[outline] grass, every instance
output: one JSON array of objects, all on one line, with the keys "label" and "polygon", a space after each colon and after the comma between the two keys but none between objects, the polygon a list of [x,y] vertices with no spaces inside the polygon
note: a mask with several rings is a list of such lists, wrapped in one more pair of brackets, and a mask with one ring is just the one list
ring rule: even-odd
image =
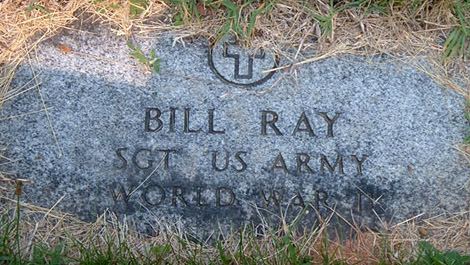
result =
[{"label": "grass", "polygon": [[[148,8],[149,2],[146,0],[130,0],[129,10],[130,12],[130,18],[134,18],[137,16],[142,14],[144,10],[145,10]],[[120,6],[118,5],[114,7],[116,8],[120,8]]]},{"label": "grass", "polygon": [[208,10],[213,10],[214,12],[221,11],[225,13],[224,17],[222,18],[225,22],[217,31],[215,35],[211,37],[212,41],[215,43],[229,35],[234,34],[237,38],[249,43],[254,33],[256,18],[261,15],[267,13],[273,9],[276,4],[276,0],[269,0],[259,3],[259,1],[251,0],[240,2],[234,2],[230,0],[217,1],[209,0],[202,1],[192,0],[166,0],[166,2],[171,5],[170,13],[172,13],[173,23],[174,26],[182,26],[186,24],[199,23],[203,17],[207,16]]},{"label": "grass", "polygon": [[[466,254],[470,246],[469,236],[462,236],[457,242],[452,243],[456,236],[452,229],[467,231],[470,218],[466,213],[446,219],[447,225],[443,226],[444,222],[430,219],[419,222],[410,221],[389,228],[382,233],[369,231],[365,228],[349,236],[339,235],[334,238],[327,231],[333,215],[311,227],[300,227],[299,221],[305,211],[300,212],[298,218],[289,223],[283,222],[278,227],[265,225],[258,226],[246,225],[229,233],[198,240],[190,239],[195,237],[182,230],[177,224],[163,221],[159,229],[159,233],[153,236],[142,235],[134,231],[128,223],[118,221],[116,217],[108,213],[100,217],[93,223],[84,223],[50,209],[43,209],[21,202],[21,192],[13,182],[8,184],[12,192],[10,201],[5,203],[0,216],[0,264],[78,264],[85,265],[108,264],[125,265],[156,264],[213,264],[230,265],[234,264],[253,265],[289,264],[302,265],[312,264],[339,265],[345,264],[441,265],[446,264],[463,265],[470,264],[470,256]],[[416,233],[417,225],[427,227],[429,233]],[[442,251],[434,245],[446,241],[446,248]],[[5,202],[7,197],[2,197]]]},{"label": "grass", "polygon": [[447,252],[443,252],[437,249],[427,242],[418,242],[418,255],[416,259],[411,262],[411,264],[432,265],[450,264],[457,265],[463,265],[470,264],[470,256],[461,255],[457,252],[453,251]]},{"label": "grass", "polygon": [[[55,5],[50,1],[34,1],[21,7],[8,3],[0,7],[3,15],[1,44],[10,49],[1,53],[0,61],[10,60],[14,53],[19,51],[26,52],[27,48],[36,44],[27,42],[35,33],[46,32],[46,36],[53,34],[59,29],[74,20],[81,10],[96,15],[97,19],[114,24],[117,34],[130,36],[134,31],[142,33],[155,31],[188,32],[192,34],[205,36],[214,43],[229,34],[233,34],[248,44],[258,44],[261,40],[272,46],[298,46],[303,38],[310,36],[317,36],[322,44],[328,39],[328,46],[334,46],[342,42],[352,46],[359,45],[372,51],[379,52],[385,51],[393,53],[394,42],[398,42],[410,52],[424,52],[416,46],[431,45],[439,45],[439,39],[444,35],[447,41],[437,50],[445,61],[468,56],[469,10],[470,2],[463,0],[347,0],[343,1],[323,0],[267,0],[263,1],[245,0],[99,0],[82,1],[74,0],[65,5]],[[14,15],[19,10],[24,10],[24,14]],[[357,42],[359,37],[363,38],[361,42]],[[410,36],[404,39],[403,34]],[[386,29],[390,30],[384,35]],[[275,42],[280,39],[282,43]]]},{"label": "grass", "polygon": [[461,0],[455,2],[452,9],[457,18],[453,18],[453,20],[456,25],[454,30],[450,34],[447,39],[444,45],[444,52],[442,56],[443,61],[451,59],[455,57],[466,58],[470,55],[470,20],[466,17],[470,12],[470,2],[466,1],[459,1]]},{"label": "grass", "polygon": [[181,26],[186,23],[190,23],[192,19],[200,20],[200,9],[203,14],[207,6],[208,7],[212,5],[212,1],[207,1],[187,0],[166,0],[167,3],[171,5],[170,12],[172,14],[173,24],[175,26]]},{"label": "grass", "polygon": [[243,10],[254,3],[254,0],[250,0],[245,2],[240,5],[237,5],[233,2],[229,0],[224,0],[221,4],[225,7],[227,11],[226,20],[225,24],[221,27],[216,38],[215,42],[219,41],[227,36],[232,33],[238,38],[249,42],[253,35],[256,18],[260,15],[268,12],[272,9],[275,4],[274,0],[268,0],[260,4],[256,9],[249,11],[245,18],[242,16]]}]

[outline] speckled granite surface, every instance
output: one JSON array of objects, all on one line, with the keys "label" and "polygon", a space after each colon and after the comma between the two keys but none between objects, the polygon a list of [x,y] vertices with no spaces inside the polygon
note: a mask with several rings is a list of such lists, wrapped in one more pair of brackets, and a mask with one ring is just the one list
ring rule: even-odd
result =
[{"label": "speckled granite surface", "polygon": [[[274,66],[276,60],[269,52],[257,51],[252,58],[236,47],[219,45],[212,53],[214,71],[208,62],[208,45],[201,40],[183,45],[170,39],[136,39],[145,53],[154,48],[161,61],[162,74],[146,73],[130,65],[136,65],[123,37],[116,37],[102,27],[93,34],[76,31],[64,32],[40,45],[37,59],[32,67],[26,64],[19,67],[11,88],[22,90],[32,89],[5,103],[1,111],[0,137],[8,148],[6,155],[14,162],[2,164],[0,169],[10,176],[30,179],[35,182],[25,187],[25,200],[49,208],[65,194],[57,208],[88,220],[107,209],[136,218],[143,229],[159,218],[180,219],[189,226],[209,228],[217,222],[228,224],[257,220],[259,212],[279,213],[287,207],[296,211],[309,207],[306,219],[315,219],[314,208],[326,216],[334,209],[347,218],[370,225],[378,222],[377,215],[388,220],[398,221],[422,212],[454,211],[467,206],[469,192],[464,186],[469,176],[469,165],[453,147],[462,142],[467,126],[463,112],[463,98],[439,87],[426,74],[388,59],[370,59],[342,56],[304,65],[299,69],[297,79],[285,78],[276,82],[282,75],[276,72],[261,85],[241,87],[225,82],[248,84],[267,77],[260,72]],[[43,96],[56,139],[44,111],[14,119],[3,118],[44,109],[39,90]],[[70,46],[75,53],[65,54],[56,48],[60,44]],[[268,94],[258,95],[241,91],[260,91],[272,87]],[[233,65],[237,59],[240,63],[237,76]],[[40,88],[34,88],[33,70]],[[250,79],[250,63],[254,71]],[[96,56],[116,61],[97,59]]]}]

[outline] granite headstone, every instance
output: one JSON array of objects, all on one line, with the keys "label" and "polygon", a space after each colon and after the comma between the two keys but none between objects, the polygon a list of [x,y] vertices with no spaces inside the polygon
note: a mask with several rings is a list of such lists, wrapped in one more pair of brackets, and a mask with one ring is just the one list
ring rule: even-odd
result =
[{"label": "granite headstone", "polygon": [[[159,218],[180,219],[191,227],[208,227],[216,223],[229,224],[258,220],[263,213],[278,214],[288,208],[297,212],[307,207],[305,219],[315,220],[318,214],[326,216],[335,211],[346,219],[369,225],[403,220],[416,214],[458,210],[468,206],[468,191],[465,185],[469,176],[469,164],[454,148],[461,143],[468,127],[463,112],[463,97],[439,86],[426,74],[388,58],[376,57],[338,56],[298,67],[295,75],[262,71],[290,63],[267,50],[245,51],[232,40],[221,41],[213,50],[202,40],[180,42],[170,36],[155,38],[136,38],[130,41],[141,46],[144,53],[150,56],[150,50],[155,49],[162,70],[159,74],[144,70],[130,54],[126,38],[113,35],[105,26],[90,26],[86,30],[77,26],[75,31],[67,30],[40,44],[30,64],[26,62],[18,68],[11,86],[19,95],[5,102],[1,108],[0,137],[7,149],[4,155],[10,162],[1,164],[0,170],[9,177],[28,178],[34,182],[25,186],[24,200],[49,208],[64,196],[56,208],[90,221],[108,208],[121,216],[132,216],[142,228]],[[71,54],[60,51],[59,44],[71,47]],[[303,58],[314,57],[305,53]]]}]

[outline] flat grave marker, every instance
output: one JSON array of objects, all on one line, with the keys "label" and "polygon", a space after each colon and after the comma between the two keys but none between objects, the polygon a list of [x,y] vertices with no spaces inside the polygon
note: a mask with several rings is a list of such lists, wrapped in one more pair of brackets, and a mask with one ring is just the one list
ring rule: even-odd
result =
[{"label": "flat grave marker", "polygon": [[[25,187],[25,200],[49,208],[65,195],[57,208],[90,221],[108,208],[119,215],[133,216],[141,229],[149,226],[158,218],[180,219],[190,227],[210,227],[217,222],[228,224],[259,220],[259,213],[276,213],[287,208],[297,212],[307,207],[306,220],[314,221],[317,214],[326,216],[335,211],[349,220],[368,225],[376,225],[383,221],[400,221],[422,212],[454,211],[468,206],[468,163],[454,147],[461,143],[468,127],[463,111],[463,97],[440,87],[425,74],[387,58],[366,59],[353,56],[338,56],[302,66],[295,79],[277,72],[267,73],[261,72],[286,63],[267,51],[246,52],[231,41],[224,42],[212,49],[203,41],[176,45],[171,38],[137,39],[144,52],[154,48],[161,61],[161,73],[143,73],[129,54],[125,38],[115,36],[101,27],[96,27],[95,34],[66,31],[41,44],[32,65],[20,65],[11,86],[22,94],[4,103],[0,119],[0,136],[8,150],[3,154],[13,162],[1,164],[0,169],[7,177],[31,179],[34,183]],[[73,52],[66,54],[56,48],[61,44],[70,46]]]}]

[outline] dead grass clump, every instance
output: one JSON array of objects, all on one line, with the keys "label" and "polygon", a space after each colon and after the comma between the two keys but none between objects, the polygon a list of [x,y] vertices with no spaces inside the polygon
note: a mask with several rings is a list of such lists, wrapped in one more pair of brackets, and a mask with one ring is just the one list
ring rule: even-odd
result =
[{"label": "dead grass clump", "polygon": [[[69,23],[75,20],[74,12],[88,4],[86,1],[35,1],[34,5],[26,1],[3,1],[0,5],[0,44],[1,48],[0,57],[0,64],[9,65],[23,59],[28,52],[38,43],[49,36],[51,36]],[[34,37],[39,35],[41,36],[31,43]]]}]

